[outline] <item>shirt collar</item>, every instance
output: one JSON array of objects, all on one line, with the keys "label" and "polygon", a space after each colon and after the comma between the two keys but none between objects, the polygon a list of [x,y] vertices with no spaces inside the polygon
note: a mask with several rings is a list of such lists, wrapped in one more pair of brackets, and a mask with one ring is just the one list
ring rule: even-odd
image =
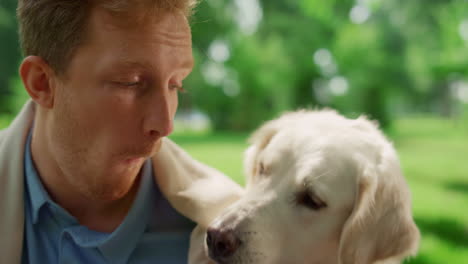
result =
[{"label": "shirt collar", "polygon": [[31,149],[32,129],[28,136],[25,148],[24,165],[25,167],[26,189],[28,193],[32,219],[34,224],[36,224],[38,220],[39,214],[40,209],[49,201],[51,201],[50,197],[47,192],[44,188],[41,182],[32,158]]},{"label": "shirt collar", "polygon": [[101,252],[110,263],[127,263],[131,253],[136,247],[140,238],[145,231],[152,211],[156,193],[155,192],[156,187],[154,180],[151,161],[149,160],[145,162],[145,163],[141,171],[141,177],[139,189],[136,197],[130,210],[124,220],[118,228],[105,239],[102,244],[98,246]]},{"label": "shirt collar", "polygon": [[138,244],[141,237],[148,225],[148,223],[153,207],[154,200],[156,196],[155,185],[152,175],[152,165],[149,159],[144,165],[141,171],[141,178],[138,192],[130,210],[124,220],[115,231],[109,234],[93,231],[88,229],[84,226],[76,226],[65,229],[79,246],[86,248],[98,248],[108,263],[121,264],[127,263],[130,256]]}]

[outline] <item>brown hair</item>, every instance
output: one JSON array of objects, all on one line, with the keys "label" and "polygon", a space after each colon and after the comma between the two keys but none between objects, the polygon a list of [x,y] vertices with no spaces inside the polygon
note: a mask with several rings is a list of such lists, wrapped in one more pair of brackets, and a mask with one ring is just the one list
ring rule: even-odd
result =
[{"label": "brown hair", "polygon": [[93,7],[99,6],[113,13],[118,14],[124,13],[127,17],[136,16],[131,12],[136,9],[150,11],[182,11],[188,19],[191,15],[194,8],[198,0],[81,0],[19,0],[18,5],[17,14],[19,22],[19,34],[22,51],[24,56],[28,56],[33,55],[42,57],[57,74],[63,74],[76,49],[84,40],[87,21]]}]

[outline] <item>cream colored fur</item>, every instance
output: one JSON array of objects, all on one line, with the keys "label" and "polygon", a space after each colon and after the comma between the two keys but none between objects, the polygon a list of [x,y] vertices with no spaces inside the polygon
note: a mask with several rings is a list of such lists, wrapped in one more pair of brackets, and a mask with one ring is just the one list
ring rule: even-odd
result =
[{"label": "cream colored fur", "polygon": [[[228,208],[211,224],[212,229],[233,230],[242,243],[233,256],[222,263],[230,264],[254,263],[259,264],[336,264],[346,264],[397,263],[417,252],[420,234],[412,218],[410,191],[402,175],[397,155],[392,145],[379,130],[376,124],[363,117],[353,120],[344,118],[333,111],[300,111],[286,114],[265,124],[253,134],[250,145],[245,154],[245,172],[247,176],[246,192],[239,201]],[[325,208],[314,210],[298,202],[298,193],[313,193],[327,204]]]}]

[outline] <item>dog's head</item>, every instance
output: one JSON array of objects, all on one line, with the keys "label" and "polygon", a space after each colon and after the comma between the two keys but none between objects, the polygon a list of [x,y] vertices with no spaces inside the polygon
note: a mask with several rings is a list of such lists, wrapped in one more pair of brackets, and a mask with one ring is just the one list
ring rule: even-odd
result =
[{"label": "dog's head", "polygon": [[251,145],[245,153],[245,167],[247,178],[246,195],[213,222],[207,233],[207,250],[210,256],[220,263],[342,263],[373,263],[379,261],[398,261],[416,252],[420,234],[412,219],[410,193],[401,172],[397,156],[392,146],[373,123],[364,118],[353,120],[347,119],[332,111],[300,111],[284,115],[278,119],[268,122],[255,132],[251,139]]}]

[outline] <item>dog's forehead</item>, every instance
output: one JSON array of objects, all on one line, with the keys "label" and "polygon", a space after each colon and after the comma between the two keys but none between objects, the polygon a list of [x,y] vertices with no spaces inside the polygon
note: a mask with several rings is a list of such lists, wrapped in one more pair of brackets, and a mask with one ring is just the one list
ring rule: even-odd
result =
[{"label": "dog's forehead", "polygon": [[300,130],[290,127],[278,131],[271,139],[265,148],[260,151],[260,159],[267,165],[277,163],[295,163],[290,165],[294,165],[298,169],[307,171],[316,170],[329,170],[338,169],[347,163],[346,161],[361,150],[356,147],[356,144],[350,142],[352,135],[345,130],[329,129],[325,132],[312,129],[307,130]]},{"label": "dog's forehead", "polygon": [[305,182],[311,182],[318,183],[326,181],[333,181],[337,176],[349,178],[354,182],[359,164],[356,157],[362,156],[377,156],[380,137],[376,137],[376,128],[370,125],[363,129],[361,123],[366,125],[370,122],[363,120],[358,121],[346,119],[329,113],[314,113],[312,114],[305,114],[300,118],[292,119],[278,127],[264,149],[260,151],[260,160],[267,166],[283,168],[287,167],[289,172],[295,171],[292,178],[299,185]]},{"label": "dog's forehead", "polygon": [[278,176],[282,177],[284,173],[288,173],[287,177],[290,181],[299,188],[304,185],[315,186],[319,189],[321,184],[331,191],[339,191],[343,185],[351,185],[357,176],[357,165],[353,160],[353,155],[360,151],[352,146],[344,143],[348,141],[346,134],[346,130],[337,131],[337,128],[327,128],[327,130],[317,131],[312,129],[308,130],[298,130],[292,127],[280,130],[271,140],[262,153],[262,160],[268,165],[272,164],[276,170],[281,169],[282,173]]}]

